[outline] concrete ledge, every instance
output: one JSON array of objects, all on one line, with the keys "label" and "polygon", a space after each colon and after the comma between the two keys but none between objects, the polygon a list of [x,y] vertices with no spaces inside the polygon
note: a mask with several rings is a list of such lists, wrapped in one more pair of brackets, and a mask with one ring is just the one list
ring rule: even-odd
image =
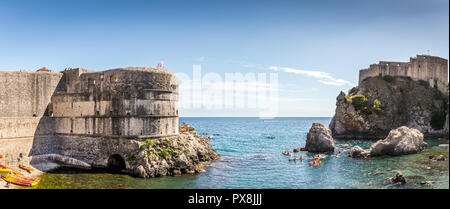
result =
[{"label": "concrete ledge", "polygon": [[88,170],[92,168],[92,166],[86,162],[69,157],[57,154],[42,154],[44,155],[40,155],[32,156],[32,158],[30,164],[37,169],[45,172],[59,167],[69,167],[82,169],[86,169]]}]

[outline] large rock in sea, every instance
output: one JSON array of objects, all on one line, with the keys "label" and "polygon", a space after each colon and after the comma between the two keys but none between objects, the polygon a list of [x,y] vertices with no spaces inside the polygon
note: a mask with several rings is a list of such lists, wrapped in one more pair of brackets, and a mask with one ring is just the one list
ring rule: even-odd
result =
[{"label": "large rock in sea", "polygon": [[443,130],[449,125],[444,125],[446,118],[446,109],[448,109],[448,95],[444,94],[437,89],[432,87],[425,81],[415,81],[407,77],[376,76],[367,78],[360,83],[359,86],[352,88],[347,95],[342,91],[337,98],[335,114],[329,126],[334,138],[351,139],[382,139],[387,137],[392,127],[398,127],[405,126],[419,130],[426,136],[435,137],[448,137],[448,133]]},{"label": "large rock in sea", "polygon": [[327,152],[334,151],[335,145],[334,141],[333,140],[331,130],[319,123],[313,123],[307,135],[306,144],[305,148],[301,149],[303,150],[311,152]]},{"label": "large rock in sea", "polygon": [[391,179],[392,182],[398,184],[402,184],[402,185],[407,183],[408,181],[404,176],[402,172],[401,171],[397,171],[396,175],[392,178]]},{"label": "large rock in sea", "polygon": [[378,141],[371,145],[369,149],[364,150],[358,146],[353,147],[350,151],[349,154],[350,157],[359,158],[365,158],[369,157],[385,155],[389,155],[393,156],[411,154],[419,152],[425,149],[428,145],[423,140],[424,137],[422,133],[416,129],[412,129],[405,126],[403,126],[396,129],[391,130],[387,138]]},{"label": "large rock in sea", "polygon": [[411,154],[419,152],[425,149],[428,145],[423,141],[424,135],[420,131],[416,129],[412,129],[405,126],[403,126],[396,129],[391,130],[387,138],[383,140],[380,140],[370,146],[370,156],[391,155],[400,155]]}]

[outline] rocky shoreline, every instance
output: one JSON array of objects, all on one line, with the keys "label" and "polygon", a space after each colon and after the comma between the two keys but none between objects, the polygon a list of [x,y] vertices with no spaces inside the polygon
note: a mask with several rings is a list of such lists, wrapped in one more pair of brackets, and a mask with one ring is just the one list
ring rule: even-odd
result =
[{"label": "rocky shoreline", "polygon": [[[129,168],[122,171],[134,176],[144,178],[149,178],[170,175],[195,174],[204,171],[203,168],[214,160],[220,158],[220,156],[211,145],[208,137],[202,137],[197,134],[194,127],[184,124],[179,127],[179,135],[170,137],[165,137],[157,139],[149,139],[142,141],[134,140],[130,140],[131,146],[137,148],[130,152],[126,161]],[[70,167],[89,170],[93,168],[90,164],[65,156],[54,154],[33,156],[31,160],[35,170],[28,175],[35,178],[46,172],[63,167]],[[11,184],[6,188],[6,181],[0,180],[0,189],[13,189],[22,187]]]}]

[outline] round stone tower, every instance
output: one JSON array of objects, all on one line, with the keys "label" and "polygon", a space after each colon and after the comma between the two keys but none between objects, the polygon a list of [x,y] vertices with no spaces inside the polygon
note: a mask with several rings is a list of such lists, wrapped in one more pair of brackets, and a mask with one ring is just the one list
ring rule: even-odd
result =
[{"label": "round stone tower", "polygon": [[97,72],[78,68],[64,71],[63,81],[65,86],[53,95],[51,106],[51,115],[55,120],[55,133],[59,135],[71,135],[101,137],[128,138],[149,138],[169,136],[178,134],[178,83],[176,75],[169,70],[157,68],[134,67],[120,68]]}]

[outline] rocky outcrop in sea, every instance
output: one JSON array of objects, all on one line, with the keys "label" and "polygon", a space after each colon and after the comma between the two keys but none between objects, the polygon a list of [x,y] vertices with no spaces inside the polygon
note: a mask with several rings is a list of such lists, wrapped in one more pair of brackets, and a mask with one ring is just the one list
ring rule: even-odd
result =
[{"label": "rocky outcrop in sea", "polygon": [[378,141],[371,145],[370,148],[365,150],[358,146],[353,147],[350,151],[349,154],[350,157],[359,158],[364,158],[377,156],[388,155],[394,156],[398,155],[402,155],[411,154],[423,151],[428,145],[423,140],[424,137],[422,133],[416,129],[412,129],[405,126],[401,127],[390,131],[390,132],[387,138]]},{"label": "rocky outcrop in sea", "polygon": [[220,156],[213,148],[210,143],[209,138],[198,136],[195,130],[195,128],[186,124],[184,124],[179,127],[179,135],[175,136],[158,139],[149,139],[139,143],[139,148],[133,156],[128,159],[128,163],[134,168],[134,175],[145,178],[155,177],[168,175],[191,174],[198,173],[203,171],[203,166],[212,160],[220,158]]},{"label": "rocky outcrop in sea", "polygon": [[341,92],[337,97],[335,114],[329,126],[334,138],[353,139],[379,139],[384,138],[388,135],[390,130],[397,127],[404,126],[418,130],[427,136],[438,137],[448,137],[448,125],[445,125],[446,115],[448,118],[448,94],[444,95],[441,91],[431,86],[425,81],[415,81],[407,77],[375,76],[377,77],[370,77],[362,81],[360,85],[351,89],[348,94]]},{"label": "rocky outcrop in sea", "polygon": [[306,143],[305,148],[300,149],[304,151],[315,152],[330,152],[334,151],[335,145],[335,144],[332,137],[331,130],[327,128],[327,127],[320,123],[313,123],[307,135]]}]

